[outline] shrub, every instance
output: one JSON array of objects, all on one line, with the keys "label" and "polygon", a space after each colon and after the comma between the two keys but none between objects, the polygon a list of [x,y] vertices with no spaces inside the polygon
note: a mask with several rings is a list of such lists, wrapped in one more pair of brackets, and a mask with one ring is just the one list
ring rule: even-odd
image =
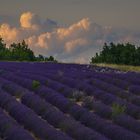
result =
[{"label": "shrub", "polygon": [[67,132],[72,132],[74,128],[73,129],[74,121],[70,119],[66,119],[65,121],[65,119],[59,123],[59,127],[62,131]]},{"label": "shrub", "polygon": [[83,101],[82,106],[87,107],[89,109],[93,109],[93,96],[88,96],[84,98]]},{"label": "shrub", "polygon": [[32,86],[33,90],[34,90],[38,88],[39,88],[40,84],[40,82],[35,80],[32,81]]},{"label": "shrub", "polygon": [[77,90],[74,90],[72,94],[72,98],[73,98],[77,101],[81,101],[86,94],[85,92]]},{"label": "shrub", "polygon": [[112,118],[114,118],[121,114],[125,113],[126,107],[118,104],[117,103],[113,103],[112,106]]}]

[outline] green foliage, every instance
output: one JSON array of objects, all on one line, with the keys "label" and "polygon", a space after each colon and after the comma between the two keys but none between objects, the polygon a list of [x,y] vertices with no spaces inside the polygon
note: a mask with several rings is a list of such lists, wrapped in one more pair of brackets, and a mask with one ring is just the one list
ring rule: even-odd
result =
[{"label": "green foliage", "polygon": [[74,90],[72,94],[72,97],[70,98],[72,98],[76,101],[81,101],[83,99],[86,94],[85,92],[77,90]]},{"label": "green foliage", "polygon": [[61,121],[58,126],[63,132],[68,132],[72,131],[73,133],[73,124],[74,126],[73,122],[74,124],[73,120],[68,119],[70,120],[69,121],[65,120]]},{"label": "green foliage", "polygon": [[24,40],[23,41],[22,43],[16,43],[18,44],[15,43],[11,44],[9,50],[10,48],[11,55],[11,59],[13,60],[26,61],[24,60],[29,61],[35,61],[35,57],[33,51],[29,49],[27,44],[26,44]]},{"label": "green foliage", "polygon": [[43,55],[39,54],[37,58],[36,56],[36,61],[45,61],[45,57]]},{"label": "green foliage", "polygon": [[7,48],[6,49],[6,44],[5,44],[3,39],[0,37],[0,60],[10,59],[9,58],[10,54]]},{"label": "green foliage", "polygon": [[123,44],[117,44],[111,43],[109,44],[105,43],[103,47],[103,50],[98,54],[97,52],[94,58],[93,56],[91,59],[91,63],[107,63],[118,64],[135,65],[140,65],[140,47],[136,47],[136,46],[129,43]]},{"label": "green foliage", "polygon": [[94,102],[93,98],[94,100],[93,96],[88,96],[84,98],[83,101],[82,106],[87,107],[89,109],[93,109],[93,100]]},{"label": "green foliage", "polygon": [[32,81],[32,86],[33,90],[38,89],[40,86],[40,82],[35,80]]},{"label": "green foliage", "polygon": [[125,113],[126,107],[124,106],[122,106],[116,103],[113,103],[112,106],[112,118],[114,118],[121,114]]},{"label": "green foliage", "polygon": [[5,44],[3,39],[0,37],[0,51],[3,50],[5,50],[6,44]]},{"label": "green foliage", "polygon": [[48,59],[48,61],[54,61],[54,57],[52,56],[51,55]]},{"label": "green foliage", "polygon": [[46,61],[55,62],[57,62],[57,60],[55,60],[53,56],[49,56],[51,57],[46,58]]},{"label": "green foliage", "polygon": [[39,54],[37,58],[36,56],[36,61],[40,61],[49,62],[57,62],[57,60],[55,60],[53,56],[47,57],[42,56],[44,55]]},{"label": "green foliage", "polygon": [[136,72],[140,72],[140,66],[137,66],[125,65],[111,64],[101,63],[97,63],[94,65],[101,67],[107,67],[117,69],[125,72],[132,71]]},{"label": "green foliage", "polygon": [[12,43],[7,49],[5,42],[4,44],[4,40],[0,37],[0,60],[16,61],[46,61],[57,62],[54,58],[53,56],[48,57],[44,57],[44,56],[40,54],[36,57],[35,57],[34,53],[28,46],[24,40],[20,43]]}]

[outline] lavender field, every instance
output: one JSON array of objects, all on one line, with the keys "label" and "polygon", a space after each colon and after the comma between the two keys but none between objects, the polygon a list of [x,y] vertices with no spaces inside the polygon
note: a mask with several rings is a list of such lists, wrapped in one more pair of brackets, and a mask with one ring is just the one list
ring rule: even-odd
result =
[{"label": "lavender field", "polygon": [[68,64],[50,63],[4,62],[0,62],[0,139],[3,140],[140,140],[140,73],[130,72],[121,72],[121,71],[109,68],[88,65]]}]

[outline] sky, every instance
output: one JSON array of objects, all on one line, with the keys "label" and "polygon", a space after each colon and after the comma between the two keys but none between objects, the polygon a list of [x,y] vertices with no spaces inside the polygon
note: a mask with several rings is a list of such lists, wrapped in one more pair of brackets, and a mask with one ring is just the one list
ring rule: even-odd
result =
[{"label": "sky", "polygon": [[8,45],[13,42],[17,42],[25,39],[31,49],[37,54],[41,53],[46,56],[51,55],[55,56],[58,60],[66,62],[70,62],[87,63],[91,57],[101,50],[104,42],[110,42],[121,43],[130,42],[139,45],[140,31],[140,7],[139,9],[140,1],[138,0],[26,0],[22,1],[16,0],[0,0],[0,34]]}]

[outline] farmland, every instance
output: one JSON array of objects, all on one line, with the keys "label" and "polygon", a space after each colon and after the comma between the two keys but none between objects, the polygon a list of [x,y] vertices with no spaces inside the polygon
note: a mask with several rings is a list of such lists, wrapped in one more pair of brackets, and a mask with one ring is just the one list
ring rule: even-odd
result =
[{"label": "farmland", "polygon": [[130,72],[123,72],[115,69],[88,65],[68,64],[50,63],[16,62],[0,62],[0,139],[5,140],[140,140],[140,73]]},{"label": "farmland", "polygon": [[140,72],[140,66],[136,66],[122,65],[112,64],[100,63],[96,63],[95,65],[103,67],[108,67],[121,70],[121,71],[125,71],[128,72],[126,71]]}]

